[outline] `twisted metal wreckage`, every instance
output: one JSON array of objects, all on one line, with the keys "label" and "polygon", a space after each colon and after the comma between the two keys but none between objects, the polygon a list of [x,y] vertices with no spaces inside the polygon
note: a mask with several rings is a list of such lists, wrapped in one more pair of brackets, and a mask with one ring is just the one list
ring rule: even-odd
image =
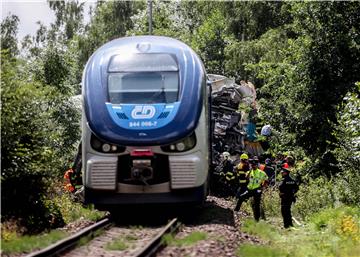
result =
[{"label": "twisted metal wreckage", "polygon": [[241,81],[239,86],[234,80],[220,75],[208,74],[208,79],[211,83],[212,87],[212,120],[213,136],[212,140],[213,154],[213,166],[216,171],[221,163],[221,153],[228,152],[232,155],[234,155],[246,152],[251,155],[259,156],[263,154],[264,150],[260,142],[257,141],[256,124],[258,117],[258,108],[256,100],[256,93],[255,86],[250,82]]}]

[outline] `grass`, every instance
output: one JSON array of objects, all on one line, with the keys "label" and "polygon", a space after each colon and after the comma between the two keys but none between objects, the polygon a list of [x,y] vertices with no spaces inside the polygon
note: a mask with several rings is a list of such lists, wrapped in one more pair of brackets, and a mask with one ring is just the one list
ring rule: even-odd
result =
[{"label": "grass", "polygon": [[262,245],[242,244],[236,252],[237,256],[246,257],[270,257],[274,256],[289,257],[360,257],[360,218],[360,207],[340,207],[338,208],[330,208],[315,214],[310,217],[306,226],[296,228],[295,230],[291,229],[279,229],[277,226],[261,221],[258,224],[251,219],[245,220],[242,230],[247,233],[263,239],[266,243]]},{"label": "grass", "polygon": [[[33,250],[43,248],[57,241],[66,237],[66,233],[56,230],[54,230],[46,234],[32,235],[33,236],[23,235],[21,228],[16,224],[12,226],[2,226],[1,237],[1,246],[3,254],[12,254],[33,251]],[[55,197],[51,201],[58,206],[62,217],[67,224],[81,218],[88,220],[96,221],[105,216],[105,212],[94,210],[93,206],[83,207],[80,203],[72,201],[70,194],[63,194]],[[85,243],[91,239],[91,238],[81,240]]]},{"label": "grass", "polygon": [[120,251],[124,250],[128,248],[128,246],[124,241],[122,238],[118,238],[120,239],[116,239],[111,242],[106,244],[105,249],[110,250],[115,250]]},{"label": "grass", "polygon": [[75,202],[72,200],[69,194],[65,194],[56,197],[52,200],[59,208],[62,216],[66,224],[82,218],[93,221],[96,221],[105,216],[105,212],[102,212],[94,209],[94,207],[90,205],[85,208],[86,207],[83,207],[81,203]]},{"label": "grass", "polygon": [[52,231],[49,233],[40,235],[32,236],[28,236],[14,237],[9,240],[2,240],[1,245],[2,250],[2,254],[11,254],[29,252],[39,249],[44,248],[61,239],[65,238],[68,234],[62,231]]},{"label": "grass", "polygon": [[238,249],[236,253],[237,256],[242,256],[246,257],[247,256],[266,257],[281,257],[285,256],[283,251],[279,249],[272,247],[264,246],[260,245],[245,244]]},{"label": "grass", "polygon": [[86,245],[89,242],[94,238],[99,236],[103,234],[105,231],[104,229],[101,229],[97,230],[84,237],[82,237],[79,241],[77,245],[80,246]]},{"label": "grass", "polygon": [[174,245],[179,247],[193,245],[202,240],[206,240],[208,237],[207,233],[195,231],[188,235],[183,238],[173,238],[175,237],[171,234],[168,234],[164,236],[163,241],[164,241],[166,245]]},{"label": "grass", "polygon": [[106,244],[105,249],[110,250],[112,250],[121,251],[126,249],[129,248],[129,243],[133,242],[131,241],[136,241],[138,238],[136,236],[132,235],[129,234],[124,237],[118,238],[113,240],[113,241]]}]

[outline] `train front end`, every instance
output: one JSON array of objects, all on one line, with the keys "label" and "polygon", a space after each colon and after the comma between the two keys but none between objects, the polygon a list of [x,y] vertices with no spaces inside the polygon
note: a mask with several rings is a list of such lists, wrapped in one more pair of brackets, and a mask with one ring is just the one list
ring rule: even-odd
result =
[{"label": "train front end", "polygon": [[168,37],[142,36],[123,38],[111,41],[100,48],[92,55],[84,70],[82,90],[83,99],[82,138],[83,181],[85,189],[85,202],[94,204],[99,208],[105,209],[112,206],[125,205],[179,203],[200,203],[205,199],[207,185],[209,153],[208,136],[209,131],[208,96],[205,72],[202,62],[194,52],[184,43]]}]

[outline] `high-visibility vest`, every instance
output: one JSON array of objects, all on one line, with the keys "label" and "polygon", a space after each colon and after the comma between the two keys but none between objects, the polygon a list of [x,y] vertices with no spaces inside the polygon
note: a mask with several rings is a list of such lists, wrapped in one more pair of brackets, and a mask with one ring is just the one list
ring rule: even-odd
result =
[{"label": "high-visibility vest", "polygon": [[253,190],[261,187],[263,184],[268,178],[268,177],[265,172],[260,170],[261,169],[257,169],[255,170],[250,170],[249,173],[249,178],[248,189]]}]

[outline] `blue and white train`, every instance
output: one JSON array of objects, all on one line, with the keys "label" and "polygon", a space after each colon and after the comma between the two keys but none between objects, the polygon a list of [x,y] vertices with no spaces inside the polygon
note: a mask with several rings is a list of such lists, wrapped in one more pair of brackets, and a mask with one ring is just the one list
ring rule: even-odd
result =
[{"label": "blue and white train", "polygon": [[209,103],[210,87],[207,86],[204,66],[199,58],[189,46],[173,38],[154,36],[138,36],[116,39],[102,46],[90,57],[83,74],[82,89],[83,103],[82,126],[82,145],[83,177],[85,202],[94,204],[101,209],[130,204],[200,203],[206,198],[210,152],[209,131]]}]

